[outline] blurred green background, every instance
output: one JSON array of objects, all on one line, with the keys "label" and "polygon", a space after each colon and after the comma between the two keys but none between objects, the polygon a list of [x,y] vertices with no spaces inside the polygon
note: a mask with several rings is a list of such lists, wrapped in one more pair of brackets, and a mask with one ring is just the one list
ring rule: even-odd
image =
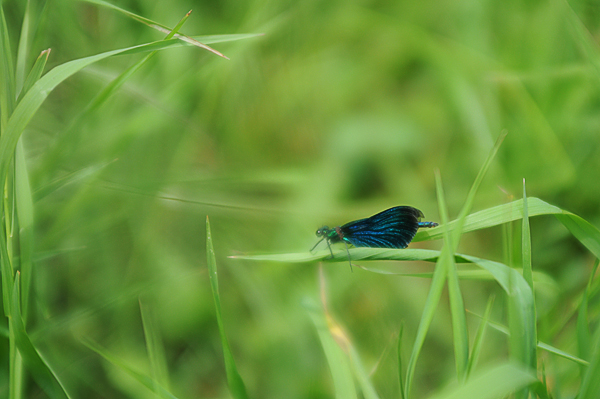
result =
[{"label": "blurred green background", "polygon": [[[189,35],[265,33],[257,38],[212,45],[231,59],[226,60],[192,46],[159,51],[104,107],[72,125],[95,94],[142,56],[120,56],[90,67],[61,84],[49,97],[23,135],[35,204],[34,316],[28,329],[40,342],[41,350],[74,397],[146,398],[150,391],[80,343],[80,337],[91,338],[138,370],[149,371],[139,300],[153,311],[164,347],[171,391],[180,398],[228,398],[222,351],[206,266],[205,219],[210,217],[218,268],[224,324],[237,365],[251,398],[330,398],[333,388],[325,354],[302,301],[319,298],[318,266],[251,262],[227,258],[239,254],[305,252],[316,242],[315,230],[323,224],[338,225],[403,203],[423,210],[427,220],[439,221],[433,170],[441,172],[451,218],[456,216],[477,173],[500,131],[509,132],[476,198],[474,211],[521,198],[523,177],[529,193],[600,226],[600,54],[598,47],[600,3],[596,1],[284,1],[116,1],[112,4],[172,27],[192,8],[193,12],[181,31]],[[355,268],[351,274],[346,263],[324,264],[329,308],[348,333],[369,371],[381,398],[399,397],[395,353],[396,337],[402,321],[408,342],[413,339],[431,280],[374,274]],[[110,9],[75,1],[31,1],[35,22],[29,66],[43,49],[52,48],[48,69],[67,61],[113,49],[163,39],[163,35]],[[532,219],[533,267],[551,277],[538,298],[539,336],[563,350],[573,350],[567,326],[556,327],[556,316],[570,309],[589,276],[594,259],[552,216]],[[446,304],[441,304],[418,366],[412,397],[425,397],[455,378],[451,326]],[[507,262],[500,228],[464,235],[459,252]],[[495,283],[463,281],[466,308],[482,315],[489,293],[500,292]],[[491,364],[507,357],[506,336],[490,330],[480,364]],[[13,49],[19,36],[25,1],[3,1]],[[577,380],[577,368],[567,361],[553,360],[546,372],[566,372],[559,391],[568,396]],[[432,271],[432,264],[380,262],[393,271]],[[26,389],[31,398],[45,397],[33,382]],[[411,246],[440,249],[440,242],[427,242]],[[501,322],[506,315],[498,304],[492,316]],[[0,392],[7,392],[6,378],[0,376]]]}]

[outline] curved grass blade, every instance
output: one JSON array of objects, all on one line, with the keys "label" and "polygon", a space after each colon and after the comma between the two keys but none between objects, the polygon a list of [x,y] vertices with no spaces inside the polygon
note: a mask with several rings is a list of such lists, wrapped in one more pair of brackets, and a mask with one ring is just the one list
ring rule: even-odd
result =
[{"label": "curved grass blade", "polygon": [[77,72],[89,65],[115,55],[131,54],[167,48],[173,44],[171,41],[160,41],[106,52],[64,63],[54,68],[36,82],[17,105],[14,111],[7,122],[6,128],[0,138],[0,181],[4,181],[17,142],[21,134],[33,116],[47,97],[55,88],[59,84]]},{"label": "curved grass blade", "polygon": [[[523,200],[519,199],[512,202],[492,207],[481,211],[475,212],[466,217],[462,231],[464,233],[491,227],[522,219]],[[530,217],[551,214],[561,214],[565,211],[555,206],[549,204],[538,198],[533,197],[528,199],[528,212]],[[438,239],[442,237],[443,233],[443,225],[425,230],[420,230],[412,241],[420,241]],[[454,230],[457,224],[457,220],[450,222],[448,228]]]},{"label": "curved grass blade", "polygon": [[21,312],[20,291],[20,273],[17,273],[15,277],[11,304],[12,305],[11,314],[9,322],[10,326],[10,333],[13,337],[23,361],[27,366],[36,382],[50,398],[68,398],[70,397],[56,375],[48,364],[40,355],[31,341],[26,331]]},{"label": "curved grass blade", "polygon": [[445,389],[443,392],[430,397],[430,399],[462,399],[466,398],[489,399],[500,399],[506,397],[516,390],[521,389],[537,382],[536,376],[529,371],[519,366],[509,363],[505,363],[474,376],[465,384]]},{"label": "curved grass blade", "polygon": [[221,306],[218,285],[218,280],[215,255],[213,247],[209,220],[207,215],[206,224],[207,241],[206,242],[208,270],[213,297],[215,303],[216,315],[218,325],[224,354],[224,358],[228,383],[231,394],[235,399],[244,399],[248,397],[245,386],[241,377],[237,370],[233,356],[231,352],[225,332],[221,312]]}]

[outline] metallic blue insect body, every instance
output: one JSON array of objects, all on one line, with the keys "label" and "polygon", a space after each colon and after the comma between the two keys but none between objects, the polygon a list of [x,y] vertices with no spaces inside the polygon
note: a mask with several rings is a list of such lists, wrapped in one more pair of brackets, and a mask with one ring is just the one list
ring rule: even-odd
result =
[{"label": "metallic blue insect body", "polygon": [[399,206],[390,208],[368,218],[353,221],[337,227],[331,228],[324,226],[317,230],[316,235],[322,237],[311,250],[311,251],[325,238],[332,256],[331,243],[344,242],[348,254],[348,258],[351,266],[348,244],[358,247],[391,248],[406,248],[414,237],[418,229],[439,226],[434,222],[421,222],[420,219],[425,215],[419,210],[409,206]]}]

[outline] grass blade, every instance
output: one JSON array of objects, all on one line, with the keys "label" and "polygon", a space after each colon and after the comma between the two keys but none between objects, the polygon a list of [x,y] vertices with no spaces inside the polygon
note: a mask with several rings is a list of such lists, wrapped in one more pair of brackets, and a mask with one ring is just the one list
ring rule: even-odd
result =
[{"label": "grass blade", "polygon": [[[474,231],[499,225],[513,221],[522,219],[523,200],[519,199],[512,202],[500,205],[476,212],[466,217],[462,230],[463,233]],[[564,211],[537,198],[528,198],[528,212],[530,217],[551,214],[562,214]],[[441,238],[443,234],[443,227],[439,226],[431,229],[421,229],[416,235],[413,241],[419,241],[437,239]],[[448,228],[453,231],[457,227],[458,220],[450,222]]]},{"label": "grass blade", "polygon": [[457,248],[453,245],[455,237],[451,237],[447,227],[448,221],[448,215],[442,183],[439,170],[435,173],[437,197],[442,225],[446,227],[444,233],[444,245],[441,252],[440,263],[446,268],[448,283],[448,293],[450,302],[453,332],[453,338],[456,370],[459,381],[464,381],[466,374],[468,364],[469,352],[468,335],[465,311],[453,254]]},{"label": "grass blade", "polygon": [[34,346],[25,330],[25,326],[23,320],[20,309],[21,304],[19,299],[21,294],[19,289],[20,281],[20,274],[17,272],[12,293],[13,297],[11,302],[12,306],[10,320],[10,334],[13,336],[20,354],[36,382],[51,398],[68,398],[69,396],[66,391],[49,365],[42,358]]},{"label": "grass blade", "polygon": [[588,296],[592,282],[596,273],[600,260],[600,259],[596,259],[593,269],[582,297],[577,318],[576,328],[579,356],[584,359],[589,360],[590,353],[592,352],[591,347],[591,338],[589,329],[588,312]]},{"label": "grass blade", "polygon": [[532,261],[531,263],[531,241],[529,220],[528,209],[528,203],[526,193],[525,179],[523,179],[523,207],[522,230],[522,261],[523,275],[533,291]]},{"label": "grass blade", "polygon": [[[520,362],[525,366],[535,370],[537,366],[537,338],[536,319],[535,298],[533,294],[533,280],[531,268],[531,241],[529,231],[527,199],[525,185],[525,181],[523,181],[523,209],[522,232],[522,248],[523,278],[529,287],[518,286],[515,279],[515,274],[511,273],[509,282],[510,290],[508,306],[510,336],[509,340],[512,358]],[[529,394],[528,389],[516,393],[517,397],[527,398]]]},{"label": "grass blade", "polygon": [[327,359],[332,378],[335,391],[335,397],[339,399],[355,399],[358,397],[352,374],[352,370],[347,353],[342,349],[347,342],[346,337],[342,334],[332,334],[330,324],[332,321],[315,303],[306,298],[304,305],[315,326],[320,341]]},{"label": "grass blade", "polygon": [[477,363],[484,339],[486,329],[494,302],[494,298],[495,297],[491,296],[488,301],[484,314],[480,322],[475,338],[473,345],[473,349],[468,363],[467,370],[467,379],[474,369]]},{"label": "grass blade", "polygon": [[595,399],[600,397],[600,374],[600,328],[598,328],[595,334],[591,348],[590,364],[584,375],[577,399]]},{"label": "grass blade", "polygon": [[19,94],[18,101],[20,101],[23,97],[31,88],[41,77],[45,67],[51,50],[48,49],[41,52],[32,69],[28,75],[25,81]]},{"label": "grass blade", "polygon": [[147,350],[149,356],[154,386],[154,392],[160,395],[159,385],[169,390],[169,383],[168,372],[165,353],[158,326],[155,321],[155,317],[150,308],[142,303],[140,299],[139,304]]},{"label": "grass blade", "polygon": [[439,261],[436,265],[431,284],[421,316],[410,358],[407,366],[407,370],[405,388],[404,398],[409,398],[409,394],[411,389],[417,362],[419,356],[438,304],[444,287],[447,274],[447,269]]},{"label": "grass blade", "polygon": [[262,36],[264,36],[264,33],[252,33],[248,34],[230,34],[214,35],[210,35],[194,36],[193,39],[197,40],[203,43],[208,44],[228,42],[242,40]]},{"label": "grass blade", "polygon": [[23,145],[21,140],[19,140],[16,151],[15,166],[15,187],[17,218],[19,228],[18,237],[19,235],[20,267],[22,278],[22,310],[23,318],[26,323],[29,307],[30,291],[32,276],[32,270],[33,242],[34,214],[33,201]]},{"label": "grass blade", "polygon": [[[356,392],[352,378],[352,374],[348,375],[346,373],[348,366],[358,381],[360,388],[365,399],[377,399],[379,398],[362,363],[359,355],[353,346],[351,341],[348,335],[343,328],[335,320],[329,311],[327,304],[326,285],[322,267],[319,268],[320,292],[323,312],[318,312],[316,306],[307,306],[307,309],[312,310],[311,316],[315,325],[318,329],[326,325],[326,330],[320,331],[318,335],[325,334],[328,336],[327,340],[332,340],[337,345],[339,350],[324,347],[330,343],[321,341],[327,354],[328,362],[334,376],[334,381],[336,388],[336,397],[343,398],[356,396]],[[337,365],[341,366],[339,370]]]},{"label": "grass blade", "polygon": [[223,351],[227,377],[230,391],[234,398],[239,399],[248,398],[243,381],[237,370],[234,359],[229,346],[225,332],[222,318],[221,307],[218,285],[218,280],[216,263],[209,220],[207,216],[206,222],[207,246],[207,259],[208,269],[211,287],[215,304],[216,316],[220,334]]},{"label": "grass blade", "polygon": [[163,387],[155,380],[135,370],[125,363],[124,361],[113,355],[107,350],[88,338],[84,338],[80,341],[91,350],[93,351],[110,363],[126,373],[151,391],[156,392],[155,389],[157,389],[160,396],[165,398],[174,399],[178,398]]},{"label": "grass blade", "polygon": [[561,214],[555,214],[556,218],[589,250],[593,253],[596,258],[600,258],[600,231],[588,222],[580,217],[564,210]]},{"label": "grass blade", "polygon": [[2,5],[0,3],[0,78],[2,79],[0,83],[0,129],[4,131],[9,117],[13,111],[15,102],[15,78],[12,51],[11,52],[10,41],[5,16]]},{"label": "grass blade", "polygon": [[74,74],[87,66],[112,56],[126,54],[131,54],[167,48],[172,45],[172,41],[160,41],[106,52],[68,62],[55,67],[35,83],[18,104],[8,121],[0,139],[0,181],[4,181],[6,177],[7,171],[15,149],[18,139],[30,120],[35,114],[41,105],[56,86]]},{"label": "grass blade", "polygon": [[402,340],[404,327],[404,323],[402,321],[398,335],[397,355],[398,361],[398,376],[400,389],[401,399],[405,399],[405,392],[403,375],[402,358]]},{"label": "grass blade", "polygon": [[[580,365],[584,366],[588,366],[589,362],[585,360],[570,354],[557,348],[538,340],[537,347],[555,355],[574,362]],[[492,321],[488,321],[489,326],[502,333],[506,335],[510,335],[509,330],[506,326],[500,324]],[[475,314],[475,316],[481,317],[479,316]]]},{"label": "grass blade", "polygon": [[131,18],[163,33],[169,34],[169,35],[173,34],[174,37],[187,43],[207,50],[214,54],[226,59],[230,59],[228,57],[206,45],[188,36],[176,34],[168,27],[159,23],[126,10],[101,0],[83,0],[83,1],[105,7],[115,10]]}]

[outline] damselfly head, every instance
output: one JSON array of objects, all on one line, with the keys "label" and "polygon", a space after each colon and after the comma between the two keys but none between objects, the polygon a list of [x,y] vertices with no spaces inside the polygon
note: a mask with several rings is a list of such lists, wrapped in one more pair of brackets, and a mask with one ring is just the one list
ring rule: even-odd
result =
[{"label": "damselfly head", "polygon": [[330,230],[331,229],[327,226],[324,226],[320,228],[316,231],[316,236],[322,237],[323,236],[327,235],[327,234]]}]

